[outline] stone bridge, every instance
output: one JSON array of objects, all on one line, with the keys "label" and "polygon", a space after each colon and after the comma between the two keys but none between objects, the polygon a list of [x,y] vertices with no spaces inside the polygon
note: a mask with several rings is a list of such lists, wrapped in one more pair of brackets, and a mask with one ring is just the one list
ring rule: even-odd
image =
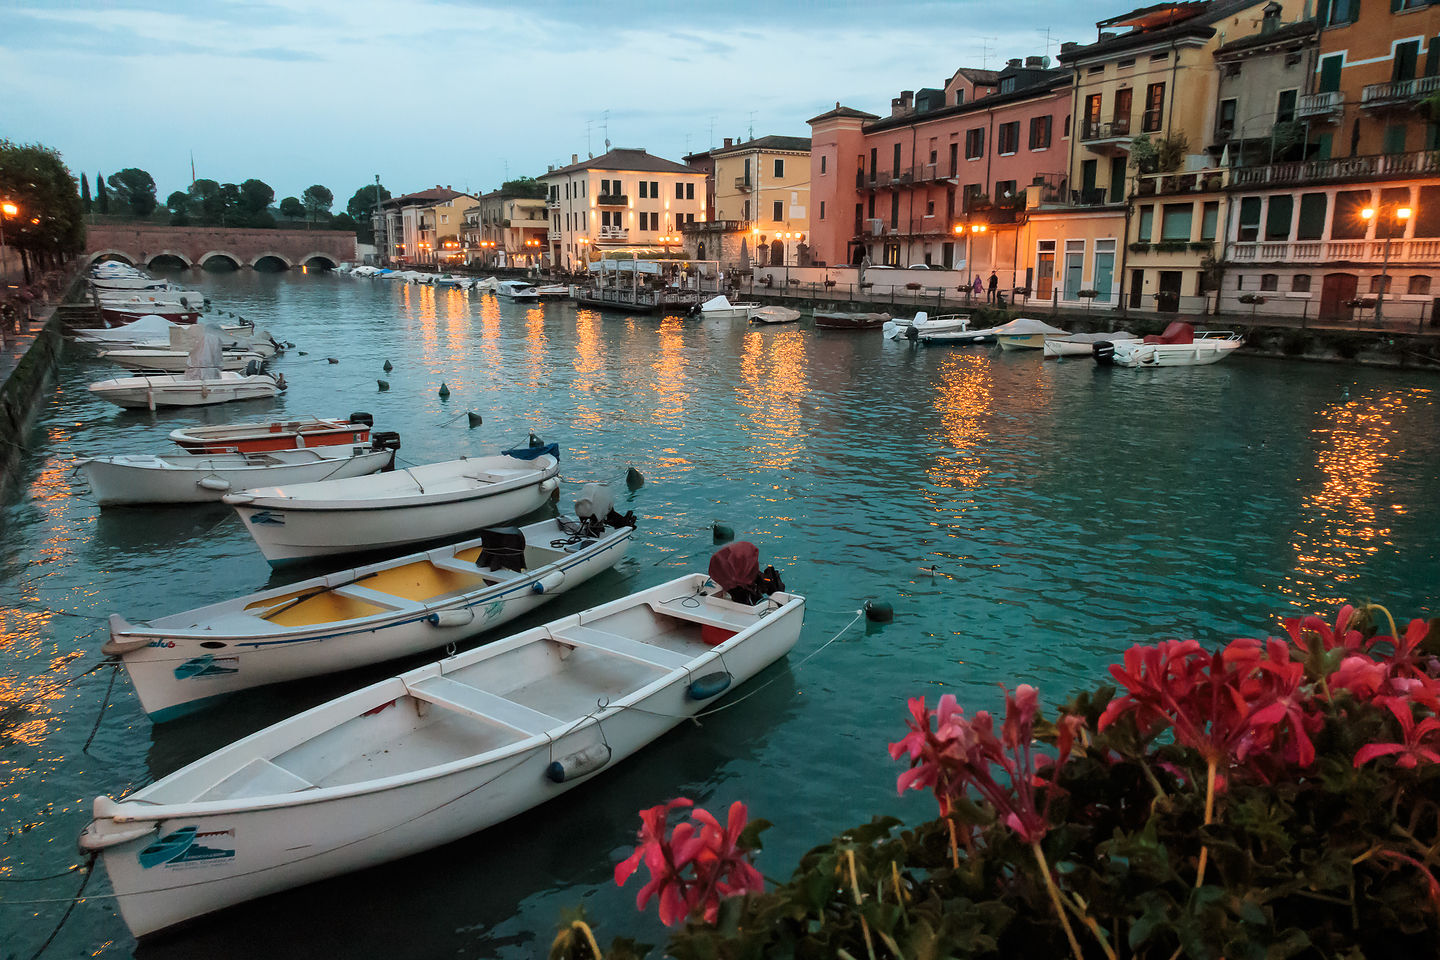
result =
[{"label": "stone bridge", "polygon": [[163,262],[178,261],[191,268],[224,266],[230,268],[290,269],[304,266],[330,268],[357,260],[354,231],[173,226],[146,223],[90,225],[87,229],[87,259],[94,260],[102,258],[119,259],[136,266],[147,267]]}]

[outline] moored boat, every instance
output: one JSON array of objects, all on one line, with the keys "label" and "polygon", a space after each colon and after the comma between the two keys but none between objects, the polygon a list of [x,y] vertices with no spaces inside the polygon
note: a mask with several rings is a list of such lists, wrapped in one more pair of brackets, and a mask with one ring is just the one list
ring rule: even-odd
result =
[{"label": "moored boat", "polygon": [[1018,318],[990,329],[1002,350],[1012,350],[1043,349],[1045,343],[1048,338],[1056,336],[1066,336],[1069,332],[1032,318]]},{"label": "moored boat", "polygon": [[891,319],[889,314],[866,312],[845,312],[817,311],[813,314],[816,327],[843,330],[861,330],[881,328]]},{"label": "moored boat", "polygon": [[566,284],[552,284],[534,287],[538,296],[543,299],[567,299],[571,297],[572,292],[570,286]]},{"label": "moored boat", "polygon": [[130,324],[148,316],[159,316],[167,322],[175,324],[192,324],[197,323],[201,315],[198,307],[181,306],[176,304],[163,304],[148,300],[106,301],[101,300],[99,309],[103,321],[119,326]]},{"label": "moored boat", "polygon": [[731,302],[725,295],[721,294],[703,302],[692,308],[690,312],[699,315],[704,319],[749,319],[762,305],[757,302]]},{"label": "moored boat", "polygon": [[[1192,325],[1177,321],[1170,324],[1161,336],[1146,336],[1143,340],[1108,344],[1113,350],[1113,364],[1130,367],[1162,367],[1208,365],[1222,360],[1242,345],[1242,337],[1237,333],[1229,331],[1196,331]],[[1105,356],[1107,343],[1101,342],[1094,346],[1096,361],[1103,364],[1110,361],[1110,357]]]},{"label": "moored boat", "polygon": [[1092,357],[1095,343],[1103,341],[1113,343],[1139,339],[1128,331],[1121,330],[1113,332],[1080,333],[1062,337],[1051,337],[1046,339],[1043,349],[1045,358],[1056,358],[1068,356],[1079,356]]},{"label": "moored boat", "polygon": [[896,318],[883,325],[884,336],[888,339],[896,339],[905,338],[917,341],[922,333],[937,333],[969,330],[972,319],[971,314],[956,314],[944,315],[932,318],[924,311],[919,311],[914,318]]},{"label": "moored boat", "polygon": [[756,309],[752,312],[749,319],[751,323],[766,324],[779,324],[797,322],[802,315],[799,311],[781,306],[764,306]]},{"label": "moored boat", "polygon": [[619,563],[629,547],[634,530],[624,519],[613,529],[555,517],[523,527],[484,531],[480,537],[421,553],[332,574],[136,624],[112,614],[104,654],[121,657],[145,711],[158,723],[219,696],[274,683],[349,669],[459,643],[517,618]]},{"label": "moored boat", "polygon": [[[102,350],[97,354],[100,358],[130,370],[147,372],[180,373],[187,369],[189,362],[189,352],[141,346]],[[219,364],[221,370],[258,372],[269,355],[249,350],[224,350]]]},{"label": "moored boat", "polygon": [[225,496],[224,501],[235,509],[266,558],[273,564],[315,557],[393,548],[448,537],[511,520],[540,507],[558,487],[559,451],[552,445],[530,459],[520,459],[515,453],[534,454],[533,450],[420,465],[371,476],[277,487],[263,487]]},{"label": "moored boat", "polygon": [[498,282],[495,291],[499,297],[516,302],[536,302],[541,298],[534,286],[523,281],[511,280]]},{"label": "moored boat", "polygon": [[173,430],[168,438],[188,452],[256,452],[310,447],[334,444],[346,445],[367,442],[374,418],[368,413],[357,412],[344,419],[301,418],[292,420],[190,427]]},{"label": "moored boat", "polygon": [[91,384],[88,388],[95,396],[123,407],[132,409],[209,405],[244,400],[270,398],[278,395],[286,387],[283,375],[256,374],[244,375],[227,371],[219,371],[211,376],[192,378],[186,375],[160,375],[110,379]]}]

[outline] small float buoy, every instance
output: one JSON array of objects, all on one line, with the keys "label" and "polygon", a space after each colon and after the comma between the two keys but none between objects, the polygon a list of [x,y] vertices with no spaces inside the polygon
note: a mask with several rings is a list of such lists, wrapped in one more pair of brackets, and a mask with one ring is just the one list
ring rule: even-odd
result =
[{"label": "small float buoy", "polygon": [[882,623],[889,622],[893,619],[893,606],[887,601],[867,600],[864,606],[865,615],[869,621]]},{"label": "small float buoy", "polygon": [[938,574],[938,566],[934,565],[927,566],[923,565],[919,567],[919,572],[924,575],[932,576],[932,577]]},{"label": "small float buoy", "polygon": [[730,687],[733,679],[732,675],[725,671],[717,671],[703,676],[691,682],[688,686],[686,692],[690,699],[697,700],[709,699],[723,692]]},{"label": "small float buoy", "polygon": [[629,489],[634,490],[643,486],[645,481],[643,475],[636,469],[633,466],[628,468],[626,475],[626,484]]},{"label": "small float buoy", "polygon": [[382,379],[378,379],[377,382],[378,386],[378,390],[382,392],[387,390],[391,387],[388,381]]},{"label": "small float buoy", "polygon": [[384,363],[382,369],[387,373],[393,370],[393,366],[391,362],[387,359]]},{"label": "small float buoy", "polygon": [[468,423],[470,428],[472,429],[479,426],[483,423],[483,419],[481,415],[473,412],[467,412]]},{"label": "small float buoy", "polygon": [[443,400],[447,399],[450,395],[450,391],[446,383],[442,382],[437,395]]},{"label": "small float buoy", "polygon": [[735,535],[733,527],[715,522],[713,525],[713,538],[716,543],[728,541],[733,539]]},{"label": "small float buoy", "polygon": [[298,355],[301,356],[306,356],[309,354],[305,351],[298,351]]},{"label": "small float buoy", "polygon": [[337,358],[329,357],[326,359],[328,364],[338,364],[339,360]]},{"label": "small float buoy", "polygon": [[545,445],[544,441],[531,431],[528,438],[528,446],[531,448],[541,447]]},{"label": "small float buoy", "polygon": [[594,772],[604,767],[610,761],[612,754],[611,749],[607,743],[599,743],[559,758],[548,765],[546,775],[552,782],[563,783]]}]

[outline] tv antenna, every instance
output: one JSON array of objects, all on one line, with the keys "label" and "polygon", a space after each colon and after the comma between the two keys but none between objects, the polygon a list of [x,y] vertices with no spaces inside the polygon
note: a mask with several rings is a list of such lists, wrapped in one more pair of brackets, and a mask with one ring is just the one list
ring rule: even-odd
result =
[{"label": "tv antenna", "polygon": [[748,140],[754,140],[754,128],[753,123],[756,111],[752,110],[749,113],[749,117]]},{"label": "tv antenna", "polygon": [[977,38],[982,42],[982,69],[988,69],[988,58],[993,51],[992,42],[999,38],[992,36],[987,37],[981,37]]},{"label": "tv antenna", "polygon": [[1045,40],[1044,53],[1047,58],[1052,45],[1058,41],[1052,35],[1050,28],[1047,26],[1041,31]]},{"label": "tv antenna", "polygon": [[709,148],[713,149],[715,142],[714,130],[717,117],[715,114],[711,114],[709,118]]},{"label": "tv antenna", "polygon": [[603,111],[602,127],[604,134],[604,144],[607,154],[611,148],[611,142],[608,133],[608,116],[610,111],[607,109]]},{"label": "tv antenna", "polygon": [[593,153],[591,135],[593,121],[587,118],[586,126],[587,154],[593,158]]}]

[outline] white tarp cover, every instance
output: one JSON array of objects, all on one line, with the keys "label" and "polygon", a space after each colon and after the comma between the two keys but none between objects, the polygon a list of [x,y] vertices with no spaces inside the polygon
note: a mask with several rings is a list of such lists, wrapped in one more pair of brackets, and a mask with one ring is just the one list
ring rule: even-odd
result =
[{"label": "white tarp cover", "polygon": [[164,342],[169,338],[169,330],[173,327],[177,328],[181,325],[171,323],[163,317],[152,314],[141,317],[130,323],[110,329],[96,330],[87,330],[77,336],[77,339],[135,343]]},{"label": "white tarp cover", "polygon": [[722,294],[704,302],[701,307],[702,312],[720,310],[727,310],[732,308],[732,305],[726,296]]},{"label": "white tarp cover", "polygon": [[1064,342],[1087,343],[1131,339],[1136,339],[1135,334],[1122,330],[1111,332],[1104,332],[1075,334],[1061,338]]},{"label": "white tarp cover", "polygon": [[196,324],[191,335],[192,347],[189,354],[184,378],[188,380],[209,380],[220,379],[223,356],[222,336],[218,329],[208,324]]},{"label": "white tarp cover", "polygon": [[1018,318],[1007,323],[995,327],[988,331],[998,336],[1013,335],[1028,335],[1043,334],[1049,336],[1066,336],[1069,332],[1053,326],[1036,319],[1026,318]]}]

